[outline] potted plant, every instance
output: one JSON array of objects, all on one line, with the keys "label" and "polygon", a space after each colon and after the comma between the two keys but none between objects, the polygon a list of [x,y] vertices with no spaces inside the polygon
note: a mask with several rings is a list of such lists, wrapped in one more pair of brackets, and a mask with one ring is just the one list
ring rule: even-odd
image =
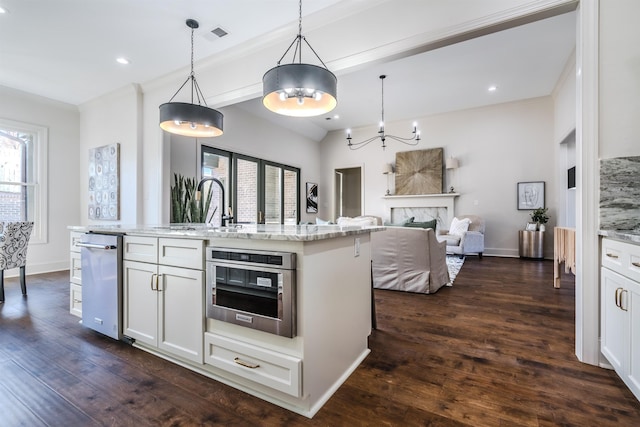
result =
[{"label": "potted plant", "polygon": [[[171,187],[171,223],[207,223],[207,213],[210,206],[212,195],[212,190],[210,186],[203,196],[203,200],[196,200],[195,194],[196,192],[196,179],[184,177],[180,174],[174,173],[174,186]],[[215,209],[211,216],[212,218],[215,213]]]},{"label": "potted plant", "polygon": [[531,214],[531,220],[536,223],[538,224],[538,230],[541,231],[545,231],[545,224],[548,222],[549,218],[548,213],[547,215],[548,208],[536,208]]}]

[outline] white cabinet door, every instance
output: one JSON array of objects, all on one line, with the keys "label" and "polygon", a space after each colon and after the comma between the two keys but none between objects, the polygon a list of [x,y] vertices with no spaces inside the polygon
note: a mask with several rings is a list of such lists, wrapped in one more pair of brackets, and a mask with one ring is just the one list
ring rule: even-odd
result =
[{"label": "white cabinet door", "polygon": [[601,268],[601,310],[601,351],[619,375],[623,378],[629,370],[630,332],[629,312],[622,308],[627,308],[631,298],[629,292],[623,294],[634,282],[606,268]]},{"label": "white cabinet door", "polygon": [[632,286],[629,290],[630,301],[628,301],[629,305],[631,335],[630,350],[629,374],[628,376],[629,380],[628,385],[636,397],[636,398],[640,400],[640,284],[634,282]]},{"label": "white cabinet door", "polygon": [[123,334],[144,343],[157,346],[158,342],[157,332],[158,316],[158,293],[155,289],[157,280],[157,265],[125,260],[123,264]]},{"label": "white cabinet door", "polygon": [[173,354],[198,363],[203,363],[204,306],[204,271],[164,266],[160,265],[157,270],[160,275],[158,319],[159,348]]}]

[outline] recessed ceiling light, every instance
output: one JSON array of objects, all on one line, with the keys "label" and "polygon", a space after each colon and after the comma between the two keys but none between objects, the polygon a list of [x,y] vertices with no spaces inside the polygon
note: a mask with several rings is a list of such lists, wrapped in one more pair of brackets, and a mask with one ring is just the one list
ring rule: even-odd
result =
[{"label": "recessed ceiling light", "polygon": [[493,85],[492,85],[488,87],[488,91],[493,92],[497,90],[497,86]]},{"label": "recessed ceiling light", "polygon": [[339,119],[340,117],[340,116],[336,114],[336,115],[333,116],[334,119]]},{"label": "recessed ceiling light", "polygon": [[121,64],[126,65],[130,63],[131,62],[127,59],[128,58],[120,57],[116,59],[117,62]]},{"label": "recessed ceiling light", "polygon": [[0,14],[3,14],[8,13],[8,10],[1,6],[0,7]]}]

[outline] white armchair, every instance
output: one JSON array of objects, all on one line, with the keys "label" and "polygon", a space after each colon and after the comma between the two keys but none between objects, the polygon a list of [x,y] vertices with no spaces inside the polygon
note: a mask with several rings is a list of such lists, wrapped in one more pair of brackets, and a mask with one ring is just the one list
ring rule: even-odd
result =
[{"label": "white armchair", "polygon": [[463,231],[459,229],[457,231],[452,229],[448,230],[438,230],[438,235],[437,237],[439,241],[446,241],[446,249],[447,253],[460,255],[461,257],[467,254],[477,254],[481,258],[484,251],[484,244],[485,222],[483,218],[475,215],[464,215],[456,217],[452,223],[453,226],[455,222],[468,222],[468,229]]},{"label": "white armchair", "polygon": [[0,222],[0,303],[5,302],[4,287],[4,270],[16,268],[20,268],[20,283],[23,296],[27,294],[26,287],[25,269],[27,252],[29,239],[33,228],[34,222]]}]

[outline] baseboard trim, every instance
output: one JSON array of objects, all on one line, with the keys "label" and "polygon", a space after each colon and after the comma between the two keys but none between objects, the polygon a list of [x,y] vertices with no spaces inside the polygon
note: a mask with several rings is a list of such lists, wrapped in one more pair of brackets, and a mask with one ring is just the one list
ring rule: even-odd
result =
[{"label": "baseboard trim", "polygon": [[[39,274],[48,273],[66,270],[69,270],[69,262],[67,261],[65,262],[59,262],[38,264],[34,265],[28,264],[27,263],[25,271],[27,276],[35,274]],[[19,268],[15,268],[13,269],[5,270],[5,278],[19,277]]]}]

